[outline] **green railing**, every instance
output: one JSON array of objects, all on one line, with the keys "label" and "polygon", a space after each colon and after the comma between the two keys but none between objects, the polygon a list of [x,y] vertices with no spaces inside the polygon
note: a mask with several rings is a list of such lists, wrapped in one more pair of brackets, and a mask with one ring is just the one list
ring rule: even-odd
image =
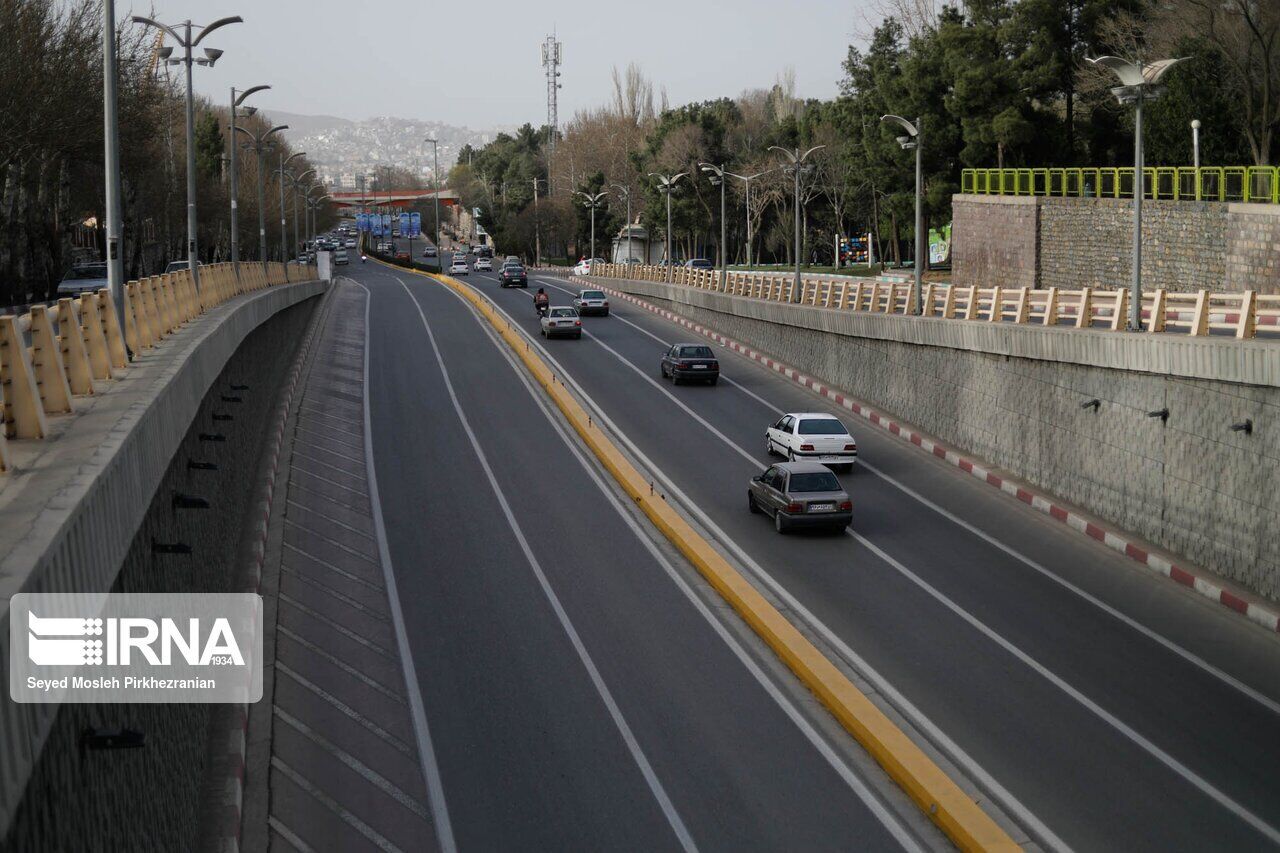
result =
[{"label": "green railing", "polygon": [[[982,195],[1132,198],[1134,189],[1134,168],[1006,169],[964,169],[961,176],[961,193]],[[1145,167],[1144,197],[1150,199],[1268,203],[1280,204],[1280,167],[1235,166],[1226,167]]]}]

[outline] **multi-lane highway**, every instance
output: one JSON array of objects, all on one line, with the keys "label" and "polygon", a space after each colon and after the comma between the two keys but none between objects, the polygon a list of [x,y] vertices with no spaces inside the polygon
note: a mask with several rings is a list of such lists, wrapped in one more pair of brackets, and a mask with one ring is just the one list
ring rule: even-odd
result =
[{"label": "multi-lane highway", "polygon": [[[370,291],[371,412],[377,480],[408,633],[452,825],[461,848],[860,848],[934,846],[942,839],[617,493],[480,318],[451,290],[427,278],[369,262],[347,273]],[[1280,645],[1276,637],[1136,567],[1116,554],[890,436],[854,427],[862,463],[840,479],[854,498],[854,522],[843,536],[783,536],[746,508],[746,481],[765,467],[764,429],[784,411],[827,411],[824,401],[722,348],[720,385],[674,387],[657,376],[660,351],[691,333],[616,299],[610,317],[584,319],[584,339],[542,342],[529,294],[542,285],[556,304],[569,304],[576,287],[559,278],[532,274],[529,291],[499,289],[495,275],[474,272],[462,281],[494,301],[671,499],[821,647],[898,714],[904,728],[1038,845],[1058,849],[1265,849],[1280,846]]]}]

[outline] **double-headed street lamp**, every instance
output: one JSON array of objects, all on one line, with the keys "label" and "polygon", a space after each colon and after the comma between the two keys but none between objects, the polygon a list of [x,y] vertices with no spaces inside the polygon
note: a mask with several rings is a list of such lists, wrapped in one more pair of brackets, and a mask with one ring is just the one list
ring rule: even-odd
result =
[{"label": "double-headed street lamp", "polygon": [[594,194],[582,191],[576,191],[576,194],[583,197],[584,201],[584,206],[590,210],[591,231],[590,256],[592,262],[596,259],[595,247],[595,211],[604,205],[604,200],[608,194],[607,190]]},{"label": "double-headed street lamp", "polygon": [[800,184],[802,175],[807,173],[813,168],[804,164],[807,158],[816,151],[823,149],[825,145],[817,145],[802,153],[799,148],[791,150],[776,146],[770,146],[770,150],[775,150],[784,155],[790,165],[783,167],[784,173],[791,172],[794,178],[794,232],[795,254],[794,284],[791,301],[796,302],[800,301],[802,292],[801,255],[801,231]]},{"label": "double-headed street lamp", "polygon": [[[238,109],[248,97],[260,91],[270,89],[270,85],[257,85],[238,93],[234,87],[231,88],[230,110],[229,153],[230,217],[230,242],[231,256],[234,273],[239,277],[238,191],[236,122]],[[250,117],[257,112],[257,107],[243,107],[243,114]]]},{"label": "double-headed street lamp", "polygon": [[307,192],[304,199],[307,207],[307,211],[310,215],[310,241],[314,242],[317,223],[316,213],[321,205],[332,198],[327,193],[315,199],[310,198],[310,193],[318,189],[322,190],[326,189],[323,184],[315,184]]},{"label": "double-headed street lamp", "polygon": [[271,128],[260,135],[256,135],[245,128],[239,126],[235,129],[246,135],[250,140],[244,143],[244,149],[254,151],[256,155],[257,169],[257,185],[261,263],[265,266],[267,262],[267,249],[265,223],[265,196],[263,178],[263,155],[275,148],[274,143],[269,139],[272,135],[287,129],[289,125],[280,125]]},{"label": "double-headed street lamp", "polygon": [[273,172],[278,175],[280,203],[281,229],[280,234],[282,253],[282,261],[287,263],[290,254],[288,250],[287,229],[285,199],[286,166],[296,158],[305,156],[305,152],[294,152],[286,159],[281,148],[280,153],[280,164],[278,169]]},{"label": "double-headed street lamp", "polygon": [[720,187],[721,203],[720,217],[721,223],[719,247],[721,274],[718,289],[722,290],[726,287],[727,277],[727,238],[726,197],[727,173],[723,164],[719,166],[708,163],[700,163],[699,166],[704,173],[708,173],[710,182]]},{"label": "double-headed street lamp", "polygon": [[[195,25],[189,20],[177,25],[182,34],[175,28],[146,17],[134,15],[131,21],[158,28],[171,36],[184,51],[184,55],[177,59],[171,58],[173,51],[171,47],[161,48],[160,55],[168,65],[185,65],[186,98],[185,109],[187,165],[188,262],[192,277],[198,292],[199,284],[197,237],[196,167],[194,133],[194,102],[192,73],[193,65],[213,66],[224,51],[213,48],[204,48],[204,58],[193,58],[192,51],[210,34],[225,25],[242,22],[239,16],[224,17],[204,26]],[[200,29],[199,36],[193,36],[193,29]]]},{"label": "double-headed street lamp", "polygon": [[317,174],[314,168],[306,171],[299,175],[288,174],[292,191],[292,199],[294,226],[294,252],[299,254],[302,250],[301,235],[299,229],[298,202],[298,193],[299,187],[304,185],[305,180]]},{"label": "double-headed street lamp", "polygon": [[896,115],[884,115],[880,121],[897,124],[906,131],[906,135],[897,137],[896,140],[904,150],[915,149],[915,238],[914,261],[914,314],[923,315],[923,298],[922,278],[927,249],[927,245],[923,231],[923,189],[922,166],[922,121],[918,116],[914,125],[904,118]]},{"label": "double-headed street lamp", "polygon": [[[437,252],[437,262],[440,262],[439,252],[440,232],[439,201],[440,184],[438,166],[438,139],[428,137],[425,141],[433,145],[433,202],[435,226],[433,244]],[[536,186],[535,188],[535,204],[536,202]]]},{"label": "double-headed street lamp", "polygon": [[630,264],[634,256],[633,251],[631,193],[630,187],[615,182],[611,184],[625,201],[627,213],[626,229],[627,231],[627,264]]},{"label": "double-headed street lamp", "polygon": [[658,178],[658,191],[666,196],[666,230],[665,239],[666,245],[665,249],[666,257],[666,280],[669,284],[672,280],[672,220],[671,193],[675,190],[676,184],[681,178],[686,176],[685,171],[671,176],[667,176],[656,173],[649,173],[650,177]]},{"label": "double-headed street lamp", "polygon": [[1183,59],[1166,59],[1147,64],[1133,62],[1114,56],[1088,58],[1091,63],[1110,69],[1122,84],[1110,90],[1122,105],[1133,104],[1135,109],[1134,188],[1134,222],[1130,302],[1128,330],[1141,331],[1142,290],[1141,285],[1141,236],[1143,199],[1145,192],[1145,181],[1143,139],[1143,101],[1156,99],[1163,90],[1159,82],[1166,72]]},{"label": "double-headed street lamp", "polygon": [[743,181],[745,190],[746,236],[746,249],[745,256],[747,268],[750,268],[752,261],[753,237],[750,210],[750,186],[752,181],[767,174],[771,173],[776,170],[766,170],[747,176],[741,175],[727,171],[723,174]]}]

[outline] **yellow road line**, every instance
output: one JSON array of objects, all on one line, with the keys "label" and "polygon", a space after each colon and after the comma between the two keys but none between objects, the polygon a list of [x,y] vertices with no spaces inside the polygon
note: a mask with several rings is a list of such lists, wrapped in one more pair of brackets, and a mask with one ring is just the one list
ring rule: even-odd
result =
[{"label": "yellow road line", "polygon": [[750,626],[759,635],[936,825],[962,850],[1019,850],[1019,846],[863,693],[670,506],[609,439],[521,335],[475,290],[449,277],[405,270],[443,283],[463,296],[489,321],[555,403],[577,433],[634,502]]}]

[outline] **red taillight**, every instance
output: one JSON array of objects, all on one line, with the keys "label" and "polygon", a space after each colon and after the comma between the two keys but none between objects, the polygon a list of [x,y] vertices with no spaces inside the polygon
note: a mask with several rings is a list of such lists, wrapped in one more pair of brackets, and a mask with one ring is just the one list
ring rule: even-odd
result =
[{"label": "red taillight", "polygon": [[574,325],[577,326],[581,326],[581,321],[579,320],[575,320]]},{"label": "red taillight", "polygon": [[681,361],[676,363],[676,367],[682,369],[686,369],[690,366],[685,362]]},{"label": "red taillight", "polygon": [[839,508],[842,511],[852,511],[852,505],[851,501],[845,501],[840,503]]},{"label": "red taillight", "polygon": [[803,451],[814,451],[815,449],[814,445],[810,444],[802,444],[800,449]]},{"label": "red taillight", "polygon": [[801,512],[803,508],[801,503],[790,503],[787,508],[787,512],[792,513],[797,513]]},{"label": "red taillight", "polygon": [[601,303],[603,308],[604,307],[608,307],[609,305],[608,301],[606,300]]},{"label": "red taillight", "polygon": [[849,451],[856,450],[856,444],[849,443],[844,446],[844,450]]}]

